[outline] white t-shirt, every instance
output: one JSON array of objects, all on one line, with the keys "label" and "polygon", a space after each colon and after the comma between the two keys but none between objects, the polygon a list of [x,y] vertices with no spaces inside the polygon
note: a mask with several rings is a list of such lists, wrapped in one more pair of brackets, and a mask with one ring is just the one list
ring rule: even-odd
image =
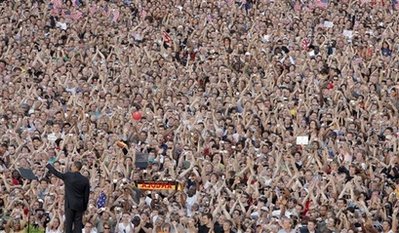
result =
[{"label": "white t-shirt", "polygon": [[293,230],[287,231],[283,229],[281,229],[277,232],[280,233],[295,233],[295,230],[291,229]]},{"label": "white t-shirt", "polygon": [[53,230],[51,229],[49,228],[51,227],[47,227],[45,232],[48,233],[62,233],[62,231],[58,229]]},{"label": "white t-shirt", "polygon": [[[96,228],[94,226],[90,231],[89,233],[98,233]],[[86,232],[84,227],[82,230],[82,233],[86,233],[87,231]]]},{"label": "white t-shirt", "polygon": [[127,225],[126,225],[123,223],[118,223],[117,227],[116,228],[116,233],[134,233],[134,225],[131,223],[130,223]]},{"label": "white t-shirt", "polygon": [[192,216],[192,212],[191,209],[193,205],[197,202],[197,194],[196,194],[191,197],[187,197],[186,202],[187,211],[187,215],[191,217]]}]

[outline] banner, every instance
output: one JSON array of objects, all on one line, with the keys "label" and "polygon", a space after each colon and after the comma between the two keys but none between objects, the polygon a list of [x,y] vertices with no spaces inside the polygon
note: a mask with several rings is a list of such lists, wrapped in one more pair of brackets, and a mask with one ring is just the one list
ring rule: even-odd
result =
[{"label": "banner", "polygon": [[136,187],[141,190],[171,190],[171,191],[175,190],[179,190],[179,191],[183,189],[182,185],[177,182],[173,181],[137,181],[136,183]]}]

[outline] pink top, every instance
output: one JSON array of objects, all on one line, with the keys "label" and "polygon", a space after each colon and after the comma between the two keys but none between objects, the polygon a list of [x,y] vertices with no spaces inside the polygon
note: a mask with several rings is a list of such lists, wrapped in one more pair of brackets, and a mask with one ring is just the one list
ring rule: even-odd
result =
[{"label": "pink top", "polygon": [[113,9],[112,12],[113,17],[112,20],[113,22],[117,22],[120,16],[120,11],[117,9]]}]

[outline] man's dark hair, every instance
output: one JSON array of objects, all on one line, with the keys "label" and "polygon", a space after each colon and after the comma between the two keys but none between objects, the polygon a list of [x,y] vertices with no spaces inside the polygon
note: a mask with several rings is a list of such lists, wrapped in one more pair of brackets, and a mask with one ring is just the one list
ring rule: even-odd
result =
[{"label": "man's dark hair", "polygon": [[213,217],[211,213],[204,213],[203,216],[206,216],[211,222],[213,219]]},{"label": "man's dark hair", "polygon": [[45,182],[48,184],[49,182],[49,180],[43,178],[43,179],[40,180],[40,183],[44,181]]},{"label": "man's dark hair", "polygon": [[74,165],[77,169],[79,171],[80,171],[83,165],[82,164],[80,161],[76,161],[75,160]]},{"label": "man's dark hair", "polygon": [[316,226],[317,226],[317,221],[314,219],[310,219],[307,221],[308,223],[311,222]]}]

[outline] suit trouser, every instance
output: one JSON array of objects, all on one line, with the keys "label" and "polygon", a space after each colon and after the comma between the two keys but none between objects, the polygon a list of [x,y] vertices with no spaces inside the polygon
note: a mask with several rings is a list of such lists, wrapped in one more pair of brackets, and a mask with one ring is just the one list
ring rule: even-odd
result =
[{"label": "suit trouser", "polygon": [[82,220],[84,211],[78,211],[67,208],[65,210],[65,232],[68,233],[82,233],[83,223],[82,225]]}]

